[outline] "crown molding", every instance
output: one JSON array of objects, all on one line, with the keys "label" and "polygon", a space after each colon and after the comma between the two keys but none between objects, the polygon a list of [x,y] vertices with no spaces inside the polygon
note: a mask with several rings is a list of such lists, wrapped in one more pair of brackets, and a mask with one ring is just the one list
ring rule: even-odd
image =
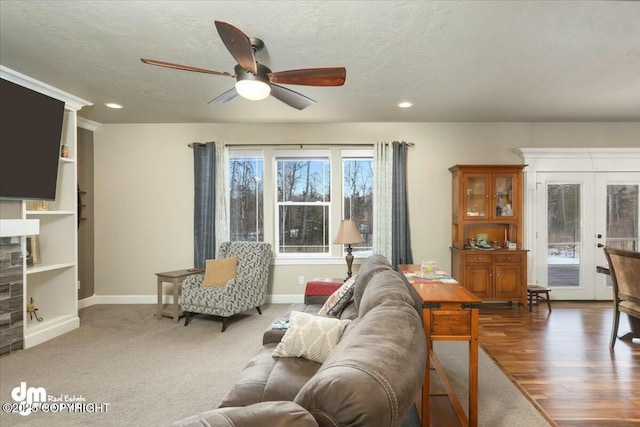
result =
[{"label": "crown molding", "polygon": [[600,171],[631,172],[640,172],[640,148],[521,148],[516,150],[528,167],[525,172],[539,171],[596,172]]},{"label": "crown molding", "polygon": [[95,131],[103,124],[78,116],[77,119],[77,126],[84,129],[91,131]]},{"label": "crown molding", "polygon": [[23,74],[4,66],[0,65],[0,77],[6,80],[46,95],[59,100],[65,102],[65,108],[70,110],[77,111],[84,107],[93,105],[93,103],[61,90],[45,83]]}]

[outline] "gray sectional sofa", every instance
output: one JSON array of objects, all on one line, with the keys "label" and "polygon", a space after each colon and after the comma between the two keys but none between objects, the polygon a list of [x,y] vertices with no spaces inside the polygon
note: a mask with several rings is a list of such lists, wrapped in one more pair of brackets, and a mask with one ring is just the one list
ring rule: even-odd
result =
[{"label": "gray sectional sofa", "polygon": [[[426,358],[426,344],[421,321],[421,301],[402,274],[395,272],[384,256],[372,255],[362,264],[354,286],[353,299],[338,317],[352,319],[345,329],[339,342],[322,364],[299,357],[273,357],[273,352],[284,331],[266,331],[263,340],[263,348],[246,366],[239,380],[227,394],[217,409],[177,421],[174,426],[341,426],[400,426],[419,394],[423,381]],[[321,305],[293,305],[290,310],[317,313]]]}]

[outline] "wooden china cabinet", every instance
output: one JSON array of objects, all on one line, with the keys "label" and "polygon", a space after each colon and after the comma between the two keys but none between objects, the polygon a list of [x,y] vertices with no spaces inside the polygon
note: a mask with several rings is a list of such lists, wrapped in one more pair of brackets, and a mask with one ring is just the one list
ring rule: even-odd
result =
[{"label": "wooden china cabinet", "polygon": [[497,165],[456,165],[450,168],[452,175],[452,274],[455,279],[470,291],[485,301],[515,301],[524,307],[527,303],[527,251],[522,247],[523,235],[523,170],[526,165]]}]

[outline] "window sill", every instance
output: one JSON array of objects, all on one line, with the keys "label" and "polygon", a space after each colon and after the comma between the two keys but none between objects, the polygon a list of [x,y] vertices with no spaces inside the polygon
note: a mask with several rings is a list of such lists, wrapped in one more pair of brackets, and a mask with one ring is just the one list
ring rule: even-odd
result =
[{"label": "window sill", "polygon": [[[271,265],[341,265],[346,264],[345,257],[336,257],[332,256],[324,257],[311,257],[309,256],[303,257],[288,256],[286,257],[271,258]],[[360,265],[367,256],[361,257],[354,257],[353,265]]]}]

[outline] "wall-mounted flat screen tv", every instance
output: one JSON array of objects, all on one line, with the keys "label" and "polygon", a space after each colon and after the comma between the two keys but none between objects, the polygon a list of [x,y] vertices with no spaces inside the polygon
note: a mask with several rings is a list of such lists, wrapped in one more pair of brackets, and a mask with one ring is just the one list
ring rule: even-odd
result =
[{"label": "wall-mounted flat screen tv", "polygon": [[29,89],[4,79],[0,79],[0,199],[55,200],[65,102]]}]

